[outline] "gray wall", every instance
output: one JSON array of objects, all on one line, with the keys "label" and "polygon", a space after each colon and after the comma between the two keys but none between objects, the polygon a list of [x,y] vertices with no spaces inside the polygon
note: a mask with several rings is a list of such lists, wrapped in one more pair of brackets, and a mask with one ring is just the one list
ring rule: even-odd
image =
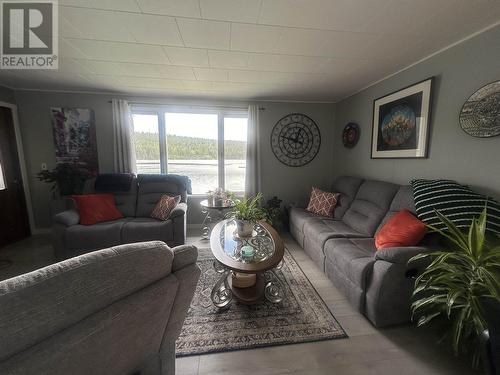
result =
[{"label": "gray wall", "polygon": [[[412,178],[450,178],[474,186],[488,193],[500,198],[500,137],[485,139],[473,138],[462,131],[457,119],[464,101],[481,86],[500,79],[500,27],[496,27],[428,59],[357,94],[336,104],[336,112],[333,169],[333,176],[348,174],[406,184]],[[370,160],[372,113],[373,100],[431,76],[436,76],[432,107],[429,159],[394,159]],[[343,148],[341,136],[343,127],[350,121],[358,123],[361,128],[361,139],[354,149]]]},{"label": "gray wall", "polygon": [[[266,109],[261,112],[262,133],[260,138],[262,166],[262,191],[267,198],[276,195],[288,202],[292,201],[303,200],[312,184],[326,189],[330,179],[325,171],[331,170],[331,149],[333,130],[334,106],[326,104],[282,103],[265,102],[260,104]],[[101,94],[79,94],[27,91],[16,91],[15,96],[18,105],[21,128],[26,157],[36,224],[37,228],[48,228],[51,222],[51,195],[48,185],[37,180],[35,176],[41,169],[41,163],[47,163],[49,169],[55,166],[55,158],[50,113],[50,107],[70,107],[89,108],[94,109],[98,147],[100,172],[111,172],[113,163],[112,138],[112,117],[110,100],[117,95]],[[322,134],[322,146],[319,155],[307,166],[300,168],[287,167],[278,162],[272,153],[269,138],[272,127],[281,117],[292,112],[303,112],[317,122]],[[133,101],[172,104],[234,105],[245,107],[248,103],[234,102],[220,102],[180,101],[168,98],[147,98],[127,97]],[[188,223],[193,224],[201,223],[202,219],[199,203],[202,197],[194,196],[189,199]]]},{"label": "gray wall", "polygon": [[15,103],[14,95],[14,91],[6,87],[2,86],[0,86],[0,101],[6,102],[9,103]]}]

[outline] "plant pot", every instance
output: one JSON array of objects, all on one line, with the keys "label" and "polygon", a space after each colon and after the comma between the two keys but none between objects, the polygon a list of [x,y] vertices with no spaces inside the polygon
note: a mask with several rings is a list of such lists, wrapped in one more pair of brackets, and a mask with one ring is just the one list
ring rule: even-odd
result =
[{"label": "plant pot", "polygon": [[239,237],[249,237],[252,235],[254,224],[253,222],[245,220],[234,220],[236,221],[237,229],[237,233]]}]

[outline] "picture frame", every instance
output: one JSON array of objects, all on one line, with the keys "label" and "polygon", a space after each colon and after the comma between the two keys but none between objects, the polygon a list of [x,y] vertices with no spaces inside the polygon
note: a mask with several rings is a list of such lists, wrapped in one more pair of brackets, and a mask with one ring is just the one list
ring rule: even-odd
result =
[{"label": "picture frame", "polygon": [[375,99],[373,105],[372,138],[371,159],[402,158],[427,158],[429,142],[432,98],[432,92],[434,77],[431,77],[394,92]]}]

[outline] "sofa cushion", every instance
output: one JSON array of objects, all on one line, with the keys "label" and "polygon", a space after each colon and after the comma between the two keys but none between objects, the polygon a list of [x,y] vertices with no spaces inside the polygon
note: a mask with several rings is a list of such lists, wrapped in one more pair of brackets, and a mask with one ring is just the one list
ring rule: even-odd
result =
[{"label": "sofa cushion", "polygon": [[100,249],[117,245],[121,243],[121,232],[123,225],[130,219],[124,218],[118,220],[100,223],[90,226],[80,225],[80,224],[71,226],[67,228],[64,234],[64,240],[68,250],[77,250],[82,252]]},{"label": "sofa cushion", "polygon": [[123,214],[118,210],[115,204],[115,199],[113,194],[91,194],[87,195],[74,195],[72,198],[76,204],[79,216],[79,223],[83,225],[93,225],[102,222],[111,221],[123,218]]},{"label": "sofa cushion", "polygon": [[398,190],[392,201],[388,211],[381,222],[377,229],[377,234],[381,229],[394,215],[403,210],[407,210],[414,214],[416,214],[415,206],[413,196],[413,191],[410,185],[401,185]]},{"label": "sofa cushion", "polygon": [[378,250],[386,248],[399,247],[416,246],[423,238],[427,232],[427,226],[407,210],[402,210],[391,218],[375,236],[375,245]]},{"label": "sofa cushion", "polygon": [[342,176],[337,178],[333,185],[332,191],[339,193],[338,201],[334,213],[334,218],[341,219],[347,210],[354,199],[364,179],[348,176]]},{"label": "sofa cushion", "polygon": [[333,217],[333,213],[337,202],[338,194],[330,192],[326,192],[314,187],[313,187],[310,195],[310,199],[307,207],[307,211],[314,213],[321,216],[328,217],[328,218]]},{"label": "sofa cushion", "polygon": [[324,250],[326,261],[334,265],[337,272],[341,272],[352,282],[364,290],[366,286],[366,281],[375,261],[375,254],[376,250],[373,238],[343,239],[335,238],[329,240],[325,243]]},{"label": "sofa cushion", "polygon": [[389,209],[395,195],[400,186],[391,183],[379,181],[364,181],[360,187],[354,200],[345,214],[342,219],[346,224],[356,231],[363,234],[368,237],[372,237],[380,223]]},{"label": "sofa cushion", "polygon": [[175,207],[179,204],[180,200],[180,196],[163,195],[160,199],[151,213],[151,217],[157,219],[162,220],[166,220],[170,217],[171,213]]},{"label": "sofa cushion", "polygon": [[139,184],[138,193],[136,217],[150,217],[151,214],[154,208],[162,196],[166,194],[174,196],[179,195],[181,196],[181,202],[187,202],[187,192],[177,178],[172,178],[168,175],[138,175],[138,186]]},{"label": "sofa cushion", "polygon": [[307,243],[309,248],[313,247],[322,253],[324,244],[329,238],[354,238],[365,237],[365,235],[356,231],[341,221],[337,220],[321,218],[320,216],[315,218],[312,218],[306,221],[304,227],[304,243]]},{"label": "sofa cushion", "polygon": [[127,243],[157,240],[167,242],[173,240],[173,227],[172,220],[163,221],[151,218],[135,218],[128,221],[123,225],[122,232],[122,242]]},{"label": "sofa cushion", "polygon": [[[95,188],[95,179],[88,180],[85,185],[84,191],[89,194],[92,193],[97,193],[104,192],[111,193],[115,196],[115,200],[116,206],[121,213],[126,217],[133,217],[136,215],[137,193],[137,180],[135,177],[130,180],[130,189],[127,191],[119,191],[121,190],[109,191],[108,187],[104,190],[99,190]],[[103,186],[101,184],[101,189]]]}]

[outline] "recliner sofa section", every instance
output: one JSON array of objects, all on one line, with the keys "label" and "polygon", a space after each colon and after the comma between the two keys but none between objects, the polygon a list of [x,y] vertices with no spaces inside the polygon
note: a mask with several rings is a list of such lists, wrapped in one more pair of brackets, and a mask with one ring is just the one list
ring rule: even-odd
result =
[{"label": "recliner sofa section", "polygon": [[403,186],[387,182],[361,179],[356,177],[344,176],[337,179],[333,186],[332,191],[340,194],[339,201],[333,218],[326,218],[311,213],[302,208],[294,207],[290,208],[290,223],[291,233],[304,250],[333,283],[346,297],[355,308],[366,316],[374,325],[380,327],[410,321],[410,306],[415,277],[425,265],[408,265],[408,260],[413,256],[430,250],[431,246],[402,247],[385,249],[376,251],[374,236],[392,216],[403,209],[415,212],[412,190],[410,186]]},{"label": "recliner sofa section", "polygon": [[[65,259],[93,251],[122,244],[156,240],[164,241],[168,246],[173,247],[184,244],[186,240],[187,189],[177,179],[167,175],[139,175],[132,179],[129,191],[103,191],[96,189],[95,179],[88,181],[85,188],[85,193],[89,194],[98,193],[111,193],[115,195],[116,206],[124,216],[120,219],[87,226],[79,224],[79,216],[76,209],[70,209],[55,215],[52,230],[52,241],[58,259]],[[149,216],[163,194],[181,195],[181,200],[171,213],[170,218],[165,221],[154,219]]]}]

